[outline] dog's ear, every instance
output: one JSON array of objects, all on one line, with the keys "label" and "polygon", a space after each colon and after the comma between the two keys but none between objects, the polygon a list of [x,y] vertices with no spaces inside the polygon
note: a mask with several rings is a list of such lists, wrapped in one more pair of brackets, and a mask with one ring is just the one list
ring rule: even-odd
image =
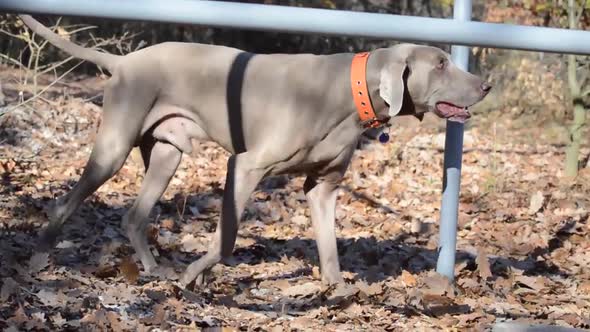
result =
[{"label": "dog's ear", "polygon": [[394,62],[386,67],[381,71],[379,88],[381,97],[389,106],[389,116],[393,117],[401,111],[405,89],[404,75],[407,69],[407,66],[405,62]]}]

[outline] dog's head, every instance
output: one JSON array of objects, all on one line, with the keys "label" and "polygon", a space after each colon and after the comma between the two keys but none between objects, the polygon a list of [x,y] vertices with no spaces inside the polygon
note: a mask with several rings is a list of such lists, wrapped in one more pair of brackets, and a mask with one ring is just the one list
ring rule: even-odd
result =
[{"label": "dog's head", "polygon": [[492,87],[478,77],[462,70],[453,63],[449,54],[438,48],[411,44],[400,44],[389,48],[392,52],[389,60],[380,73],[380,95],[389,106],[389,117],[400,114],[421,114],[425,112],[432,111],[440,117],[459,122],[463,122],[471,116],[467,108],[480,101],[487,95]]}]

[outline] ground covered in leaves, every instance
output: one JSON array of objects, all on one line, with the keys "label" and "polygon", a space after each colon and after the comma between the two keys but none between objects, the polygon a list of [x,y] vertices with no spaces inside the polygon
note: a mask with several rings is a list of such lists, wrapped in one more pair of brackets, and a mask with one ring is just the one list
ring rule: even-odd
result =
[{"label": "ground covered in leaves", "polygon": [[[500,321],[511,320],[584,328],[590,328],[590,170],[586,167],[576,180],[563,180],[561,173],[564,157],[563,132],[558,128],[536,127],[533,120],[511,119],[497,112],[475,116],[466,131],[456,275],[454,284],[432,272],[436,266],[444,121],[428,116],[424,122],[400,118],[391,130],[392,141],[388,144],[370,143],[357,152],[338,199],[337,228],[340,261],[347,285],[329,289],[320,283],[317,252],[302,188],[303,178],[271,178],[260,185],[249,204],[242,223],[234,259],[213,269],[206,288],[191,290],[180,289],[174,281],[162,281],[144,275],[120,226],[121,217],[134,200],[143,176],[143,165],[134,153],[119,173],[92,196],[68,223],[57,247],[48,254],[33,252],[38,230],[48,221],[45,212],[52,199],[65,193],[77,181],[87,160],[100,116],[101,78],[81,78],[53,85],[40,100],[14,107],[32,94],[31,88],[16,85],[17,72],[5,69],[0,74],[9,103],[0,119],[0,328],[10,330],[191,330],[222,326],[227,330],[320,330],[324,331],[379,330],[485,329]],[[219,216],[227,153],[212,143],[199,144],[193,155],[185,157],[169,188],[151,215],[154,222],[148,237],[160,263],[180,271],[204,253]],[[582,151],[586,157],[590,152],[587,142]]]}]

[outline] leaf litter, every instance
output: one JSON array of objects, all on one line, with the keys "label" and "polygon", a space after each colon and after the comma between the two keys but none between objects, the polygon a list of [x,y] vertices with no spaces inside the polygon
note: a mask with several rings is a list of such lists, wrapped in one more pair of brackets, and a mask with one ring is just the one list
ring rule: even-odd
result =
[{"label": "leaf litter", "polygon": [[[100,115],[98,106],[78,98],[63,98],[51,105],[38,101],[3,116],[1,125],[20,130],[19,143],[0,145],[0,171],[3,181],[0,205],[0,327],[4,330],[47,330],[108,329],[116,331],[187,330],[221,327],[226,331],[243,330],[287,331],[292,330],[478,330],[506,320],[590,329],[590,222],[590,181],[583,175],[567,183],[560,178],[564,150],[541,133],[533,143],[520,140],[525,127],[514,128],[508,119],[494,119],[494,132],[483,117],[466,130],[455,283],[433,272],[436,266],[442,159],[443,122],[428,115],[420,126],[414,119],[400,118],[390,131],[396,138],[386,145],[372,143],[357,151],[339,194],[337,230],[340,264],[346,285],[322,286],[317,251],[300,177],[282,177],[265,181],[252,196],[239,231],[239,237],[232,261],[212,268],[206,287],[189,290],[179,288],[174,281],[145,276],[119,223],[138,192],[144,170],[140,159],[129,158],[120,172],[89,198],[67,224],[56,248],[47,253],[34,253],[38,230],[47,223],[46,211],[53,198],[63,195],[79,177],[88,157]],[[150,216],[155,221],[150,231],[150,245],[159,262],[179,272],[205,252],[219,216],[227,153],[212,143],[202,143],[191,156],[185,156],[172,183]],[[84,123],[76,130],[66,127],[72,116]],[[590,154],[587,144],[581,154]]]}]

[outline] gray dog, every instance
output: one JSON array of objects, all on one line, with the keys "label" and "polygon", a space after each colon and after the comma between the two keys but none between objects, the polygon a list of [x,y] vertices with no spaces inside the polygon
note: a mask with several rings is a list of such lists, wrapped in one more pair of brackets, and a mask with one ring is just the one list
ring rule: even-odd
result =
[{"label": "gray dog", "polygon": [[58,199],[52,212],[49,225],[41,237],[40,250],[46,250],[53,246],[63,224],[84,200],[120,169],[134,145],[140,147],[147,173],[138,197],[124,218],[126,232],[146,271],[154,271],[158,264],[149,249],[145,233],[149,212],[165,190],[179,164],[182,154],[191,152],[191,141],[214,141],[230,152],[220,221],[207,253],[189,266],[180,279],[182,284],[203,283],[203,275],[214,265],[232,254],[236,239],[239,221],[249,196],[265,176],[292,173],[307,175],[303,188],[311,210],[311,219],[318,247],[323,282],[330,284],[342,281],[337,253],[335,230],[335,208],[338,186],[343,177],[361,134],[369,127],[384,125],[396,115],[420,115],[433,110],[439,117],[461,122],[470,117],[467,108],[483,99],[491,88],[479,78],[456,67],[444,51],[433,47],[405,44],[372,51],[363,69],[368,101],[375,115],[370,122],[360,121],[364,114],[359,110],[351,77],[353,54],[314,55],[254,54],[227,47],[190,43],[170,42],[156,45],[122,56],[87,49],[63,39],[28,15],[20,15],[25,24],[52,44],[75,57],[89,61],[107,69],[112,75],[104,90],[104,114],[90,158],[79,181],[69,193]]}]

